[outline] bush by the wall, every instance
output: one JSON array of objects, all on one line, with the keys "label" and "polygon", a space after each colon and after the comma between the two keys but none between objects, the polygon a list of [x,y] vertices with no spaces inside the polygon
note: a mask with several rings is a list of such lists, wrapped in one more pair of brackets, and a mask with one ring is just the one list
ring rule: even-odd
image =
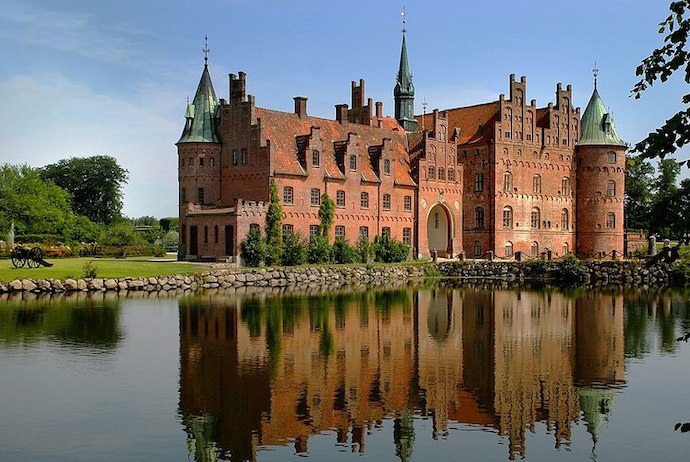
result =
[{"label": "bush by the wall", "polygon": [[383,236],[376,236],[373,247],[374,258],[376,262],[392,263],[406,261],[408,258],[410,251],[410,245],[395,240],[386,235]]},{"label": "bush by the wall", "polygon": [[331,247],[326,236],[315,235],[311,237],[307,250],[307,259],[308,263],[315,264],[330,263]]},{"label": "bush by the wall", "polygon": [[334,263],[343,264],[354,263],[359,260],[359,255],[356,247],[351,246],[345,238],[341,236],[336,238],[332,248],[332,260]]},{"label": "bush by the wall", "polygon": [[295,266],[305,264],[307,261],[307,245],[306,241],[302,235],[298,233],[289,233],[284,235],[283,236],[283,246],[281,260],[282,265],[289,266]]},{"label": "bush by the wall", "polygon": [[367,263],[370,261],[372,248],[371,244],[366,236],[360,236],[360,238],[358,239],[356,247],[358,256],[358,261],[361,263]]},{"label": "bush by the wall", "polygon": [[259,267],[265,257],[265,244],[259,229],[255,228],[251,228],[246,238],[240,242],[240,253],[246,265],[252,267]]}]

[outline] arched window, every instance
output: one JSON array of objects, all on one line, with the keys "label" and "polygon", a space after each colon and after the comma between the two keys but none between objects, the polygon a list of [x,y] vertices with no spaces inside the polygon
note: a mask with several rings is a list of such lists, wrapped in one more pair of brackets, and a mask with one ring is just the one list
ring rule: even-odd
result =
[{"label": "arched window", "polygon": [[541,193],[541,177],[538,173],[533,176],[533,192],[536,193]]},{"label": "arched window", "polygon": [[319,151],[315,149],[316,150],[312,150],[312,166],[317,167],[320,165],[320,153]]},{"label": "arched window", "polygon": [[506,228],[512,228],[513,226],[513,212],[511,207],[506,205],[503,209],[503,227]]},{"label": "arched window", "polygon": [[566,242],[564,243],[563,244],[562,251],[564,256],[569,254],[569,246],[567,242]]},{"label": "arched window", "polygon": [[504,179],[503,190],[506,192],[512,192],[513,188],[512,172],[505,172],[504,175]]},{"label": "arched window", "polygon": [[431,180],[435,180],[435,168],[433,167],[429,167],[428,170],[428,179]]},{"label": "arched window", "polygon": [[561,191],[562,195],[570,195],[570,189],[569,178],[567,177],[563,177],[562,180],[562,184]]},{"label": "arched window", "polygon": [[505,257],[509,257],[513,255],[513,244],[511,241],[507,241],[505,244]]},{"label": "arched window", "polygon": [[481,241],[477,240],[474,243],[474,256],[477,257],[481,257],[482,255],[482,246]]},{"label": "arched window", "polygon": [[615,181],[609,180],[611,181],[607,181],[606,186],[607,186],[606,193],[607,197],[612,197],[616,195],[616,188]]},{"label": "arched window", "polygon": [[562,229],[566,230],[569,229],[569,214],[567,209],[563,209],[562,212],[561,218],[562,220],[561,225]]},{"label": "arched window", "polygon": [[484,228],[484,209],[478,206],[475,210],[475,228]]},{"label": "arched window", "polygon": [[531,255],[532,257],[536,257],[539,256],[539,246],[538,242],[534,241],[531,246]]},{"label": "arched window", "polygon": [[475,192],[482,192],[483,190],[483,180],[484,178],[483,173],[479,172],[475,174]]},{"label": "arched window", "polygon": [[534,208],[532,209],[531,214],[531,220],[530,220],[532,229],[533,228],[539,228],[540,226],[540,212],[539,208]]},{"label": "arched window", "polygon": [[611,212],[610,212],[606,214],[606,227],[609,228],[615,228],[616,224],[615,221],[615,214]]}]

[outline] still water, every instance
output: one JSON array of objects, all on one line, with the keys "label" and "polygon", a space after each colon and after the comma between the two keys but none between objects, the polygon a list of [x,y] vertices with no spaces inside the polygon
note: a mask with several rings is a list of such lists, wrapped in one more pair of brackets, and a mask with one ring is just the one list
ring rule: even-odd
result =
[{"label": "still water", "polygon": [[171,461],[256,460],[260,461],[329,460],[422,461],[432,460],[639,461],[685,459],[690,450],[690,434],[673,428],[690,420],[690,346],[681,338],[690,331],[690,304],[687,291],[638,291],[614,292],[460,288],[438,286],[311,296],[240,295],[220,292],[185,298],[119,298],[111,296],[0,299],[0,461]]}]

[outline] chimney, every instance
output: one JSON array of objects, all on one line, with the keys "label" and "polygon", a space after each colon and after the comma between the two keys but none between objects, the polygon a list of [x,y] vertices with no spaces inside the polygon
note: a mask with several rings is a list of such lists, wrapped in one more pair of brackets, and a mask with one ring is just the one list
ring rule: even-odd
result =
[{"label": "chimney", "polygon": [[383,116],[383,103],[379,101],[378,100],[375,104],[376,108],[376,117],[378,118],[382,118]]},{"label": "chimney", "polygon": [[246,95],[246,74],[243,72],[239,72],[237,77],[233,74],[229,74],[230,80],[230,102],[232,106],[236,106],[240,104],[245,101]]},{"label": "chimney", "polygon": [[294,112],[301,118],[307,117],[307,98],[305,97],[298,96],[293,98],[295,106]]},{"label": "chimney", "polygon": [[335,106],[336,110],[336,121],[338,121],[341,125],[345,125],[348,124],[348,105],[346,104],[340,104]]}]

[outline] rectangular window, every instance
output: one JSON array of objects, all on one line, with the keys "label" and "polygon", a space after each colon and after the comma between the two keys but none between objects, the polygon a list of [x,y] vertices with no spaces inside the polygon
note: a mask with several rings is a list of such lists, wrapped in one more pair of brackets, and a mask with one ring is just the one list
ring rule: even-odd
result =
[{"label": "rectangular window", "polygon": [[615,152],[608,152],[607,155],[607,159],[608,163],[616,163],[617,157]]},{"label": "rectangular window", "polygon": [[384,159],[384,174],[390,175],[389,174],[391,173],[391,163],[389,159]]},{"label": "rectangular window", "polygon": [[384,194],[383,197],[383,210],[391,210],[391,196],[388,194]]},{"label": "rectangular window", "polygon": [[484,228],[484,211],[482,208],[478,208],[476,209],[475,210],[475,227],[478,228]]},{"label": "rectangular window", "polygon": [[185,166],[185,159],[182,157],[180,157],[180,166],[183,167]]},{"label": "rectangular window", "polygon": [[286,204],[293,204],[293,188],[291,187],[287,187],[287,186],[283,188],[283,203]]},{"label": "rectangular window", "polygon": [[193,158],[194,157],[189,157],[188,162],[188,166],[192,167],[194,165]]},{"label": "rectangular window", "polygon": [[455,172],[453,169],[449,169],[447,174],[449,183],[450,182],[454,182],[455,180]]},{"label": "rectangular window", "polygon": [[241,163],[243,164],[247,164],[248,162],[248,153],[247,149],[242,149],[241,154]]},{"label": "rectangular window", "polygon": [[294,231],[294,226],[291,224],[283,224],[282,227],[282,232],[284,237],[293,233]]},{"label": "rectangular window", "polygon": [[412,232],[411,228],[403,228],[403,243],[405,243],[409,245],[411,245],[411,241]]},{"label": "rectangular window", "polygon": [[565,195],[570,195],[570,190],[569,179],[568,177],[564,177],[562,180],[562,194]]},{"label": "rectangular window", "polygon": [[312,188],[310,191],[310,202],[311,206],[320,206],[320,190],[317,188]]},{"label": "rectangular window", "polygon": [[198,188],[198,203],[200,204],[204,204],[204,188]]},{"label": "rectangular window", "polygon": [[475,174],[475,192],[482,192],[483,190],[483,184],[484,178],[483,173],[479,172]]},{"label": "rectangular window", "polygon": [[368,227],[364,226],[359,227],[359,231],[360,237],[364,237],[368,239],[369,235],[369,232]]},{"label": "rectangular window", "polygon": [[320,154],[318,150],[312,150],[312,166],[317,167],[320,165]]},{"label": "rectangular window", "polygon": [[238,163],[238,156],[237,151],[238,150],[234,149],[232,151],[232,163],[233,165],[237,165]]},{"label": "rectangular window", "polygon": [[539,175],[534,175],[533,180],[533,192],[536,193],[541,193],[541,176]]},{"label": "rectangular window", "polygon": [[253,223],[251,224],[250,225],[250,231],[259,231],[260,233],[260,228],[259,224]]},{"label": "rectangular window", "polygon": [[214,167],[215,165],[215,158],[211,157],[210,159],[209,157],[209,165],[210,167]]},{"label": "rectangular window", "polygon": [[390,238],[391,234],[391,230],[390,227],[383,227],[382,230],[382,237],[386,237]]},{"label": "rectangular window", "polygon": [[336,225],[338,226],[335,226],[335,237],[345,237],[345,226],[340,225]]},{"label": "rectangular window", "polygon": [[357,157],[354,155],[350,155],[349,159],[350,169],[351,170],[356,170],[357,164]]},{"label": "rectangular window", "polygon": [[336,206],[340,208],[344,208],[345,206],[345,191],[339,189],[336,193]]},{"label": "rectangular window", "polygon": [[362,192],[360,196],[360,204],[362,209],[368,209],[369,207],[369,194],[366,192]]},{"label": "rectangular window", "polygon": [[199,159],[199,166],[202,167],[204,166],[204,159],[205,158],[201,157]]},{"label": "rectangular window", "polygon": [[534,228],[539,228],[539,212],[537,211],[532,211],[531,214],[531,227]]},{"label": "rectangular window", "polygon": [[310,237],[311,236],[318,236],[319,234],[319,225],[310,225],[309,230]]},{"label": "rectangular window", "polygon": [[412,209],[412,197],[410,196],[404,196],[404,210],[407,211],[411,211]]}]

